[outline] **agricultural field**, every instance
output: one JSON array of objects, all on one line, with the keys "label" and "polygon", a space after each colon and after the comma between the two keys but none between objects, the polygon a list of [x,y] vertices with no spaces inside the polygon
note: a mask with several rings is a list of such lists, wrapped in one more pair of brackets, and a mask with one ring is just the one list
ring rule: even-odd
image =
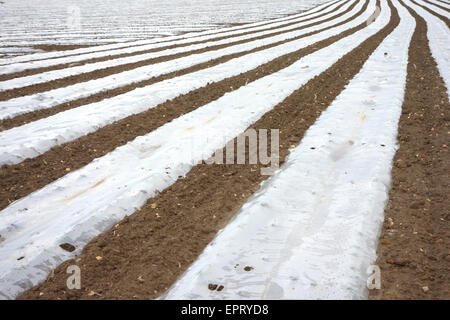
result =
[{"label": "agricultural field", "polygon": [[[450,81],[450,0],[336,0],[156,1],[80,0],[0,1],[0,299],[450,299],[449,159]],[[80,287],[70,288],[68,269],[80,271]]]}]

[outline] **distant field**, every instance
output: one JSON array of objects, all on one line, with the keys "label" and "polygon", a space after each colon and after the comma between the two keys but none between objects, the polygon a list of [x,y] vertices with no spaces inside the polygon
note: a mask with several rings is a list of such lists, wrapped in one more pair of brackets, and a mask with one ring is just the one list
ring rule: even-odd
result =
[{"label": "distant field", "polygon": [[23,48],[23,46],[54,45],[88,45],[144,39],[217,28],[227,25],[260,21],[265,19],[276,18],[306,10],[315,5],[326,2],[326,0],[278,0],[274,6],[272,0],[231,0],[227,1],[217,0],[173,0],[169,1],[151,0],[136,0],[132,1],[110,0],[22,0],[18,1],[10,0],[3,0],[0,4],[0,56],[4,54],[11,55],[40,51],[32,48]]}]

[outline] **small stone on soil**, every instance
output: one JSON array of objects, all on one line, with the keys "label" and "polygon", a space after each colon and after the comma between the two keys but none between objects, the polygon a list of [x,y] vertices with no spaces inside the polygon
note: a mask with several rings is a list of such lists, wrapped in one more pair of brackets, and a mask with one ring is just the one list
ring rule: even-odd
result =
[{"label": "small stone on soil", "polygon": [[213,291],[217,289],[218,285],[216,284],[209,284],[208,287],[209,290]]},{"label": "small stone on soil", "polygon": [[75,246],[72,245],[68,243],[64,243],[60,245],[61,248],[69,252],[73,252],[76,249]]}]

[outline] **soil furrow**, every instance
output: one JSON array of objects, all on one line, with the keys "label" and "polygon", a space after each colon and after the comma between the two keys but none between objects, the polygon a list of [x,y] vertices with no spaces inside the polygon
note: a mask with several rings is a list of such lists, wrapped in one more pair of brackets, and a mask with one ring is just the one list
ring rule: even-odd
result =
[{"label": "soil furrow", "polygon": [[[154,198],[149,200],[139,211],[117,224],[110,230],[102,234],[89,243],[78,258],[64,263],[42,284],[31,289],[18,298],[25,299],[77,299],[81,298],[106,299],[142,299],[155,298],[165,291],[186,269],[198,256],[219,230],[225,226],[230,219],[259,187],[260,183],[268,177],[260,174],[261,165],[209,165],[201,164],[194,167],[185,178],[180,180]],[[280,128],[280,159],[282,164],[289,152],[289,148],[298,144],[308,128],[336,97],[359,71],[366,60],[381,42],[399,24],[399,18],[395,8],[391,5],[392,15],[390,23],[378,33],[365,41],[358,47],[347,54],[325,72],[311,80],[251,126],[254,130]],[[65,269],[73,263],[81,267],[82,290],[67,290]],[[96,256],[101,256],[102,260],[97,260]]]},{"label": "soil furrow", "polygon": [[54,51],[60,51],[73,50],[83,48],[94,47],[97,45],[62,45],[55,44],[51,45],[36,45],[32,46],[32,48],[49,52]]},{"label": "soil furrow", "polygon": [[[285,33],[287,31],[280,31],[269,35],[258,36],[251,38],[220,45],[213,45],[208,47],[187,52],[179,53],[170,55],[117,66],[97,70],[54,80],[42,83],[26,86],[19,88],[7,90],[0,92],[0,101],[4,101],[21,96],[47,91],[58,88],[66,87],[78,83],[100,78],[148,65],[159,63],[187,56],[225,48],[253,41],[258,40]],[[345,12],[331,17],[318,23],[316,22],[293,29],[292,31],[300,30],[326,22],[330,21],[350,11],[358,2],[354,2]],[[8,75],[0,76],[0,81],[4,81]]]},{"label": "soil furrow", "polygon": [[400,147],[395,156],[388,204],[385,210],[385,219],[377,251],[378,257],[377,263],[381,270],[381,290],[371,290],[369,297],[373,299],[450,299],[450,239],[449,222],[450,216],[449,181],[450,163],[447,144],[449,135],[450,107],[445,85],[439,73],[436,63],[432,57],[427,38],[427,26],[425,20],[406,6],[418,23],[410,45],[405,96],[399,123],[398,142]]},{"label": "soil furrow", "polygon": [[140,82],[136,82],[131,84],[110,90],[106,90],[86,97],[64,103],[51,108],[38,110],[20,115],[12,118],[0,120],[0,131],[6,130],[34,121],[45,118],[60,112],[84,105],[100,101],[109,98],[143,87],[165,80],[180,76],[217,65],[242,56],[267,49],[316,34],[346,23],[352,20],[364,12],[368,5],[367,1],[360,11],[353,16],[346,20],[329,27],[325,28],[287,40],[281,41],[243,52],[223,56],[219,58],[203,63],[198,64],[188,68],[179,70],[172,72]]},{"label": "soil furrow", "polygon": [[[53,148],[40,156],[26,160],[16,165],[5,165],[0,168],[0,209],[4,208],[13,201],[21,198],[59,178],[71,171],[86,165],[94,159],[102,156],[120,146],[161,126],[170,121],[199,107],[217,99],[227,93],[258,79],[287,67],[302,57],[326,46],[365,27],[364,23],[339,35],[327,39],[297,51],[280,57],[255,69],[234,77],[228,78],[178,97],[140,114],[130,116],[73,141]],[[369,4],[366,2],[362,10]],[[27,181],[26,185],[22,181]]]}]

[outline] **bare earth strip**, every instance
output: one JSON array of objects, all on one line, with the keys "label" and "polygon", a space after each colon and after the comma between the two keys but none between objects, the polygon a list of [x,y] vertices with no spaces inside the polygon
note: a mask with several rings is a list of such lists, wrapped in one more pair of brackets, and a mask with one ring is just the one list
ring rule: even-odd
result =
[{"label": "bare earth strip", "polygon": [[[268,176],[260,176],[260,165],[207,165],[201,164],[194,167],[188,175],[152,199],[139,211],[121,222],[89,243],[75,261],[67,261],[55,270],[44,283],[24,293],[20,299],[78,299],[82,298],[105,299],[135,298],[142,299],[155,298],[165,291],[186,269],[198,256],[215,235],[259,187],[260,183]],[[282,162],[289,153],[289,148],[299,143],[305,132],[359,71],[366,60],[379,44],[399,24],[399,16],[391,4],[392,15],[390,23],[374,36],[368,39],[323,73],[310,81],[265,115],[250,128],[257,129],[280,128],[280,157]],[[81,268],[82,282],[82,290],[66,290],[66,267],[75,263]],[[99,255],[103,259],[96,259]]]},{"label": "bare earth strip", "polygon": [[450,299],[450,240],[449,221],[450,217],[449,180],[450,165],[448,144],[450,112],[450,105],[445,85],[439,74],[436,64],[431,54],[427,38],[427,27],[425,21],[411,10],[417,21],[417,28],[413,36],[409,54],[407,82],[402,114],[400,119],[398,139],[400,147],[394,159],[392,174],[392,188],[390,192],[390,199],[385,211],[385,220],[378,248],[378,259],[377,264],[381,267],[382,290],[371,290],[370,299]]},{"label": "bare earth strip", "polygon": [[[13,201],[23,197],[72,171],[82,167],[93,160],[138,137],[147,133],[172,120],[220,97],[226,93],[237,89],[245,84],[287,67],[302,57],[327,46],[338,40],[355,32],[365,27],[365,23],[348,30],[337,36],[332,37],[287,55],[282,56],[251,71],[212,84],[176,98],[140,114],[130,116],[71,142],[55,147],[38,157],[26,160],[19,164],[0,167],[0,209],[4,208]],[[367,1],[361,10],[366,10]]]}]

